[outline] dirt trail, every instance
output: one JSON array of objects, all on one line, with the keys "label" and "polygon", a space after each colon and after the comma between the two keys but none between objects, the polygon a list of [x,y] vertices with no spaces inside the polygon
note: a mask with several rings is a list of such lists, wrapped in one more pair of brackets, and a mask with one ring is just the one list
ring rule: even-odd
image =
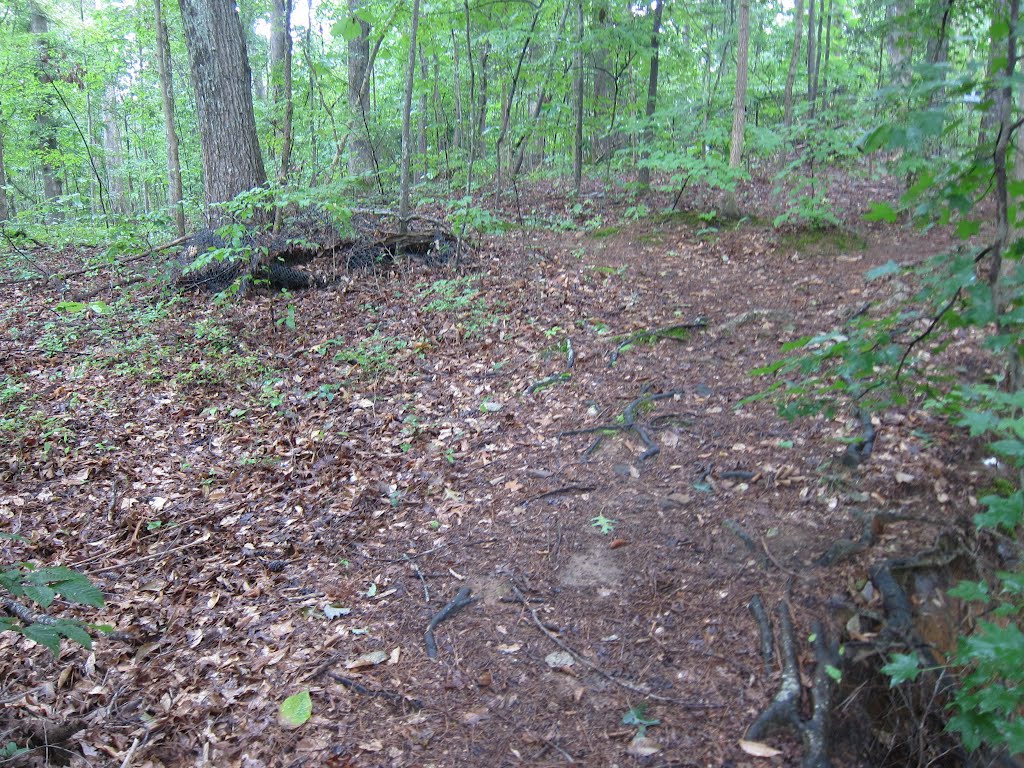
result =
[{"label": "dirt trail", "polygon": [[[135,766],[754,765],[737,743],[776,690],[778,669],[765,670],[748,602],[758,594],[769,608],[788,595],[801,638],[850,593],[877,552],[828,569],[813,564],[836,539],[859,534],[854,509],[967,510],[972,489],[941,484],[906,464],[940,463],[947,445],[940,429],[918,412],[883,417],[874,459],[855,471],[837,461],[856,425],[847,417],[786,423],[764,402],[736,408],[759,385],[747,372],[775,357],[781,342],[838,325],[892,287],[862,279],[870,267],[930,249],[907,232],[867,235],[867,249],[789,242],[775,231],[751,225],[701,234],[681,220],[583,233],[515,232],[482,246],[476,279],[444,281],[416,270],[286,299],[266,297],[220,310],[192,297],[143,328],[100,318],[48,328],[49,298],[8,291],[4,341],[7,374],[33,387],[10,401],[9,415],[35,391],[46,417],[14,444],[0,490],[1,525],[33,542],[3,544],[12,557],[42,557],[89,571],[109,595],[101,620],[129,633],[135,643],[98,642],[94,654],[68,647],[58,661],[1,635],[3,694],[21,716],[84,717],[74,765],[118,763],[135,744]],[[464,586],[480,599],[436,626],[437,659],[427,659],[423,638],[429,621]],[[312,693],[313,717],[297,730],[278,722],[279,702],[304,688]],[[624,334],[704,321],[707,327],[617,351]],[[772,740],[786,766],[799,764],[800,744],[786,734]],[[897,526],[877,546],[887,556],[912,535]],[[45,452],[42,432],[58,425],[66,432]],[[630,714],[653,723],[642,742]],[[624,413],[643,429],[617,431]],[[46,680],[60,684],[26,693],[24,686]],[[852,750],[836,763],[858,764]]]}]

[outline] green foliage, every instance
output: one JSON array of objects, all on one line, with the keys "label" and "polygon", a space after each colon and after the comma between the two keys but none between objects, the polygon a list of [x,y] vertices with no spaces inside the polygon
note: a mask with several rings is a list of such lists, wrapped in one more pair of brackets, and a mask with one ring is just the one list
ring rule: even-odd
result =
[{"label": "green foliage", "polygon": [[591,522],[594,527],[598,529],[601,534],[606,535],[613,532],[616,521],[607,517],[602,514],[600,514],[592,518]]},{"label": "green foliage", "polygon": [[[83,575],[65,567],[50,567],[38,568],[30,563],[18,563],[0,573],[0,587],[15,600],[33,603],[43,609],[49,608],[59,595],[68,603],[101,608],[104,604],[103,594]],[[61,640],[65,638],[91,649],[91,638],[84,623],[68,619],[55,619],[43,616],[33,621],[24,621],[14,616],[0,615],[0,632],[10,631],[24,636],[50,649],[54,654],[58,654]]]}]

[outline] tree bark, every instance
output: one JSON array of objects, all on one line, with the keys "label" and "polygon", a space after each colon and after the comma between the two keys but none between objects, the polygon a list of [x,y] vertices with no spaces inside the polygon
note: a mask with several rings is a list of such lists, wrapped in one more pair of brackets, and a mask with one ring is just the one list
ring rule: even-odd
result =
[{"label": "tree bark", "polygon": [[[645,113],[648,123],[644,130],[642,141],[643,146],[642,157],[646,159],[650,154],[650,148],[654,141],[654,134],[650,123],[656,109],[657,92],[659,68],[659,49],[660,31],[663,12],[663,7],[665,0],[657,0],[653,16],[653,25],[651,41],[652,46]],[[639,171],[639,180],[641,188],[646,191],[650,185],[650,168],[642,164]]]},{"label": "tree bark", "polygon": [[183,193],[179,152],[179,141],[175,125],[174,91],[170,50],[166,24],[162,13],[161,0],[154,0],[154,5],[158,69],[167,148],[168,182],[168,203],[173,213],[176,231],[179,237],[185,235],[185,221],[182,203]]},{"label": "tree bark", "polygon": [[[272,65],[272,90],[275,111],[282,110],[279,130],[281,150],[277,181],[280,187],[286,186],[289,178],[293,138],[293,49],[290,24],[292,11],[292,0],[273,0],[273,17],[278,20],[278,29],[272,29],[272,42],[276,38],[278,51],[276,55],[280,57],[279,67]],[[275,210],[273,231],[278,232],[281,228],[284,211],[279,205]]]},{"label": "tree bark", "polygon": [[577,50],[574,63],[575,67],[574,86],[575,106],[575,121],[573,163],[573,182],[576,195],[580,195],[582,180],[583,148],[584,83],[583,78],[583,56],[582,45],[584,33],[584,23],[583,0],[577,0]]},{"label": "tree bark", "polygon": [[808,6],[808,22],[807,39],[808,43],[806,60],[807,70],[807,79],[806,96],[808,103],[812,102],[812,98],[814,93],[814,67],[816,59],[816,32],[817,6],[818,0],[807,0]]},{"label": "tree bark", "polygon": [[802,39],[802,26],[804,11],[804,0],[795,0],[793,12],[794,18],[794,35],[784,93],[784,124],[786,128],[791,127],[793,122],[793,112],[794,106],[793,91],[799,62]]},{"label": "tree bark", "polygon": [[361,5],[361,0],[349,0],[348,6],[350,15],[359,24],[359,34],[348,42],[348,104],[353,117],[353,126],[348,163],[349,175],[359,176],[372,172],[374,168],[371,146],[367,130],[367,115],[370,109],[369,98],[369,89],[363,87],[368,75],[370,50],[370,24],[356,17]]},{"label": "tree bark", "polygon": [[6,169],[4,159],[4,135],[0,131],[0,222],[9,220],[11,212],[7,192],[7,184]]},{"label": "tree bark", "polygon": [[[63,196],[63,183],[54,166],[55,156],[58,150],[57,127],[52,117],[53,101],[48,89],[42,100],[42,104],[35,116],[36,132],[41,159],[40,168],[42,175],[44,197],[51,202]],[[49,30],[49,20],[39,6],[34,1],[30,3],[30,31],[35,37],[37,53],[38,78],[45,88],[54,80],[50,63],[51,57],[50,46],[47,37]]]},{"label": "tree bark", "polygon": [[[207,205],[228,201],[243,192],[264,185],[267,179],[257,135],[252,100],[252,79],[240,17],[233,0],[178,0],[189,54],[203,158],[204,194]],[[207,218],[213,220],[208,210]]]},{"label": "tree bark", "polygon": [[739,0],[737,51],[737,69],[733,108],[733,118],[730,148],[729,167],[737,168],[741,165],[744,140],[745,120],[745,108],[748,78],[748,64],[750,29],[750,0]]},{"label": "tree bark", "polygon": [[119,122],[116,112],[116,94],[113,86],[107,86],[104,90],[101,103],[103,150],[104,167],[106,172],[106,185],[111,209],[115,214],[124,215],[129,212],[125,194],[125,182],[122,171],[123,161],[121,146],[121,134]]},{"label": "tree bark", "polygon": [[399,231],[403,236],[408,230],[408,219],[410,212],[411,163],[412,146],[411,123],[412,98],[416,72],[417,37],[419,18],[420,0],[414,0],[413,5],[407,70],[406,71],[402,133],[400,182],[401,190],[399,214]]},{"label": "tree bark", "polygon": [[[733,120],[730,146],[729,167],[736,170],[741,166],[744,140],[746,95],[748,80],[748,64],[750,29],[750,0],[739,0],[737,48],[737,69],[733,108]],[[738,217],[740,213],[735,191],[729,191],[724,209],[728,216]]]},{"label": "tree bark", "polygon": [[463,149],[464,115],[459,60],[460,54],[457,36],[454,27],[451,31],[453,47],[453,76],[455,123],[452,143],[457,151]]},{"label": "tree bark", "polygon": [[886,6],[886,25],[888,32],[886,36],[886,45],[890,66],[890,78],[892,85],[902,88],[910,85],[910,73],[911,54],[910,45],[906,28],[906,4],[911,0],[893,0]]}]

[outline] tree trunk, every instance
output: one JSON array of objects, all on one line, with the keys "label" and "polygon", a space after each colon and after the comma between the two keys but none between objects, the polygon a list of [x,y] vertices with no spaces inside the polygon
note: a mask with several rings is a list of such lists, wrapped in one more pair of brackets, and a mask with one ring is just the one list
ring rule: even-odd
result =
[{"label": "tree trunk", "polygon": [[584,17],[583,6],[583,0],[577,0],[577,49],[575,57],[574,96],[575,121],[573,163],[573,180],[575,193],[578,197],[581,193],[583,154],[583,127],[584,103],[583,58]]},{"label": "tree trunk", "polygon": [[252,80],[240,17],[233,0],[178,0],[190,62],[202,151],[205,201],[209,205],[230,200],[243,192],[266,184],[266,174],[257,136],[252,99]]},{"label": "tree trunk", "polygon": [[109,86],[104,89],[101,105],[103,146],[103,155],[108,196],[112,212],[118,215],[128,214],[128,208],[125,196],[124,178],[122,174],[123,162],[121,147],[121,134],[119,121],[116,112],[116,93],[113,87]]},{"label": "tree trunk", "polygon": [[[428,105],[427,92],[421,89],[419,100],[419,112],[417,124],[417,165],[416,178],[419,183],[424,179],[428,170],[427,165],[428,156],[427,151],[427,127]],[[421,44],[419,49],[421,78],[424,83],[429,79],[429,70],[425,54]]]},{"label": "tree trunk", "polygon": [[[813,71],[810,80],[811,87],[808,97],[810,112],[812,119],[816,113],[817,101],[819,89],[820,77],[820,70],[822,50],[823,25],[825,13],[824,6],[825,0],[819,0],[818,6],[817,23],[817,29],[815,35],[815,41],[813,62]],[[812,4],[815,0],[811,0]]]},{"label": "tree trunk", "polygon": [[6,169],[4,159],[4,135],[0,131],[0,222],[8,221],[10,218],[10,208],[7,193],[7,186]]},{"label": "tree trunk", "polygon": [[[287,186],[289,177],[293,138],[293,50],[290,23],[292,11],[292,0],[273,0],[273,17],[279,19],[277,31],[272,28],[272,39],[277,38],[278,56],[282,57],[278,65],[272,66],[272,90],[275,112],[282,110],[279,128],[281,151],[277,180],[279,187]],[[282,206],[275,208],[274,232],[280,231],[284,212]]]},{"label": "tree trunk", "polygon": [[[659,48],[660,30],[664,4],[665,0],[657,0],[653,18],[653,25],[651,41],[652,50],[651,54],[646,106],[645,113],[648,123],[644,130],[642,141],[643,145],[642,158],[648,158],[654,139],[653,129],[650,124],[656,109],[657,92],[659,68]],[[647,191],[650,185],[650,167],[642,164],[639,171],[639,180],[642,190]]]},{"label": "tree trunk", "polygon": [[911,54],[909,37],[906,29],[907,23],[905,16],[907,0],[894,0],[886,6],[886,26],[888,31],[886,37],[886,44],[890,66],[890,83],[899,88],[904,88],[910,85],[910,74]]},{"label": "tree trunk", "polygon": [[452,144],[457,151],[463,149],[464,115],[459,60],[460,55],[458,41],[454,28],[451,31],[453,46],[453,78],[455,122]]},{"label": "tree trunk", "polygon": [[[744,140],[745,118],[745,107],[748,77],[748,62],[750,31],[750,0],[739,0],[737,48],[737,70],[733,109],[733,120],[730,146],[729,167],[737,170],[741,164]],[[728,215],[738,217],[739,209],[735,192],[730,191],[725,208]]]},{"label": "tree trunk", "polygon": [[828,0],[828,8],[826,18],[826,23],[825,42],[823,60],[823,67],[820,79],[820,91],[825,93],[823,106],[827,109],[829,102],[827,88],[831,50],[832,27],[834,8],[834,0]]},{"label": "tree trunk", "polygon": [[35,127],[41,159],[40,168],[42,175],[44,197],[49,201],[53,201],[63,196],[63,183],[54,166],[55,156],[58,150],[57,127],[52,117],[53,101],[50,91],[53,75],[50,69],[51,53],[47,35],[49,31],[49,20],[34,0],[30,5],[30,31],[36,38],[38,72],[37,76],[46,92],[43,97],[41,106],[35,116]]},{"label": "tree trunk", "polygon": [[476,131],[476,145],[473,149],[474,156],[482,154],[484,135],[487,123],[488,87],[488,63],[490,48],[490,41],[486,39],[481,47],[480,58],[478,68],[479,78]]},{"label": "tree trunk", "polygon": [[794,106],[793,91],[799,61],[802,38],[802,26],[804,11],[804,0],[795,0],[794,9],[794,35],[784,93],[784,124],[786,128],[791,127],[793,122],[793,110]]},{"label": "tree trunk", "polygon": [[817,54],[816,47],[816,34],[817,4],[818,0],[807,0],[808,6],[808,23],[807,40],[808,42],[806,64],[807,64],[807,82],[806,95],[808,103],[812,102],[814,91],[814,68]]},{"label": "tree trunk", "polygon": [[417,36],[419,17],[420,0],[413,0],[412,17],[407,68],[406,72],[402,132],[400,181],[401,191],[399,217],[399,232],[404,235],[408,229],[408,219],[410,212],[411,162],[412,146],[411,123],[412,100],[416,71]]},{"label": "tree trunk", "polygon": [[154,0],[154,4],[158,68],[167,147],[168,182],[168,203],[173,213],[176,231],[179,237],[185,235],[185,223],[183,205],[183,193],[179,152],[179,141],[175,125],[175,113],[172,69],[170,49],[166,25],[162,13],[161,0]]},{"label": "tree trunk", "polygon": [[361,6],[361,0],[349,0],[348,6],[351,17],[359,24],[359,34],[348,41],[348,104],[353,117],[353,127],[348,160],[348,170],[350,175],[359,176],[371,173],[374,169],[372,150],[368,133],[369,89],[364,87],[368,74],[370,50],[370,25],[356,16]]}]

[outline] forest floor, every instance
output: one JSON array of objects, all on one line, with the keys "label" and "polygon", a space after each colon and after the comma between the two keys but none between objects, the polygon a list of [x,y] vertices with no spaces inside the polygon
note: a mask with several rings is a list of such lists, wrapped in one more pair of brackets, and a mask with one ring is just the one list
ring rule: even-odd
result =
[{"label": "forest floor", "polygon": [[[112,313],[56,313],[57,292],[29,281],[0,287],[0,396],[4,433],[0,470],[0,529],[25,539],[0,542],[3,564],[23,560],[79,568],[104,589],[106,608],[58,611],[118,629],[116,639],[97,639],[91,652],[66,642],[59,658],[14,634],[0,635],[0,736],[5,741],[40,723],[81,727],[65,743],[69,764],[86,766],[797,766],[805,749],[794,733],[778,732],[753,745],[740,742],[781,684],[778,665],[764,663],[758,625],[747,606],[758,595],[769,613],[787,599],[806,683],[816,667],[807,641],[816,620],[851,644],[873,633],[851,622],[882,610],[866,577],[873,562],[930,549],[942,535],[963,532],[990,477],[979,449],[918,404],[874,416],[878,439],[869,461],[849,469],[839,459],[861,426],[850,413],[786,422],[769,402],[740,403],[771,381],[749,373],[779,356],[784,341],[833,329],[901,288],[897,277],[866,282],[865,272],[888,261],[917,262],[949,245],[942,235],[862,222],[869,200],[892,196],[892,189],[846,180],[832,197],[848,228],[824,235],[771,227],[768,198],[753,184],[746,195],[767,217],[728,225],[686,213],[632,220],[629,199],[595,185],[578,205],[555,187],[538,187],[494,215],[528,225],[482,239],[458,274],[412,266],[290,296],[263,294],[218,306],[206,295],[174,296],[151,287],[100,294]],[[896,723],[872,729],[865,713],[886,715],[885,680],[844,680],[836,695],[835,765],[907,765],[911,749]],[[815,564],[838,540],[860,538],[864,513],[881,511],[871,546],[830,566]],[[284,723],[278,710],[286,697],[309,690],[313,716],[298,728]],[[424,636],[432,618],[464,588],[475,600],[435,625],[436,659],[428,658]],[[89,252],[72,248],[33,253],[56,271],[80,265]],[[959,619],[947,610],[929,625],[939,650],[950,649]],[[940,586],[917,580],[915,603],[942,601]],[[966,346],[957,363],[975,371],[989,362]],[[630,334],[683,325],[653,340]],[[951,748],[940,734],[924,751]]]}]

